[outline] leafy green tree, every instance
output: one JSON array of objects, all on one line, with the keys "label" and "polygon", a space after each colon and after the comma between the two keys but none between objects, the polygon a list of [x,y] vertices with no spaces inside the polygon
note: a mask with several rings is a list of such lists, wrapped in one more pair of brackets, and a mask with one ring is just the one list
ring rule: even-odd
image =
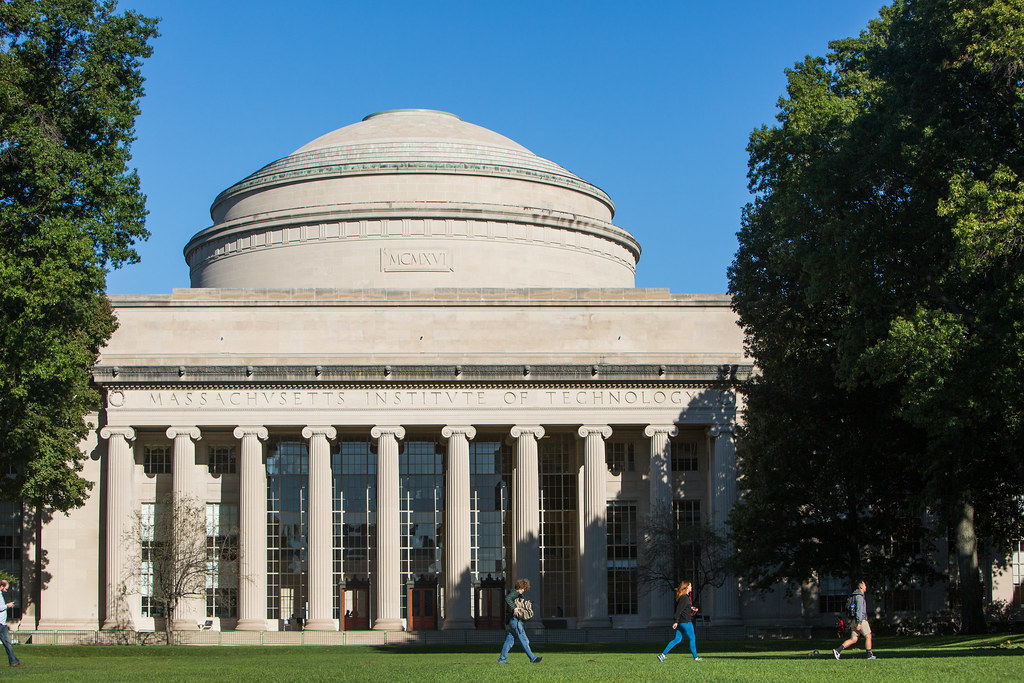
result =
[{"label": "leafy green tree", "polygon": [[[979,544],[1001,550],[1022,534],[1024,481],[1024,182],[1024,8],[1018,0],[900,0],[886,7],[859,37],[833,42],[827,59],[809,57],[788,71],[787,95],[780,100],[779,126],[757,129],[750,139],[750,178],[756,201],[746,207],[729,285],[750,349],[763,373],[745,387],[748,401],[742,469],[746,496],[733,517],[739,544],[753,540],[759,514],[798,528],[817,522],[817,538],[826,532],[858,545],[857,558],[842,559],[809,540],[804,551],[747,553],[747,569],[756,577],[788,578],[787,559],[796,559],[800,574],[862,572],[881,552],[886,520],[928,513],[953,531],[964,630],[984,628],[978,554]],[[819,475],[790,487],[779,479],[801,460]],[[782,486],[791,493],[790,500],[771,488]]]},{"label": "leafy green tree", "polygon": [[156,36],[156,21],[130,11],[117,15],[115,3],[89,0],[7,0],[0,4],[0,421],[0,467],[7,476],[0,478],[0,496],[66,511],[83,503],[92,484],[81,477],[80,443],[88,432],[85,416],[99,405],[99,395],[90,385],[90,368],[117,325],[105,294],[107,269],[138,261],[133,243],[149,236],[144,228],[145,204],[136,173],[128,167],[143,81],[140,61],[151,54],[150,40]]}]

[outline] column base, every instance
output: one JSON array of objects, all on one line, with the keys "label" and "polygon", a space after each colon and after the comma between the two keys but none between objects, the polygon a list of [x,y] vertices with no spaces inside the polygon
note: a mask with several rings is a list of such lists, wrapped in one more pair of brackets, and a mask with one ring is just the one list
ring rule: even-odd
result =
[{"label": "column base", "polygon": [[198,630],[198,623],[201,621],[205,621],[205,619],[200,620],[196,619],[174,619],[172,625],[172,631],[181,631]]},{"label": "column base", "polygon": [[[97,622],[85,620],[44,620],[39,621],[38,625],[33,628],[24,619],[19,626],[19,629],[29,630],[50,631],[71,630],[92,631],[97,630]],[[115,627],[109,627],[105,624],[101,627],[105,630],[111,630]]]},{"label": "column base", "polygon": [[653,617],[648,621],[647,628],[661,628],[670,629],[673,622],[671,616],[667,617]]},{"label": "column base", "polygon": [[332,619],[309,619],[304,623],[303,628],[304,631],[338,631],[338,624]]},{"label": "column base", "polygon": [[401,619],[380,618],[376,620],[372,630],[397,631],[404,631]]},{"label": "column base", "polygon": [[239,631],[267,631],[268,629],[266,619],[239,619],[234,630]]},{"label": "column base", "polygon": [[445,619],[441,627],[442,630],[453,630],[457,629],[464,630],[471,630],[476,628],[475,622],[472,618],[468,619],[460,619],[452,618],[450,619]]},{"label": "column base", "polygon": [[131,631],[135,629],[134,623],[130,620],[128,620],[119,623],[116,619],[104,621],[101,630],[110,631],[115,631],[122,630]]},{"label": "column base", "polygon": [[712,627],[723,627],[744,626],[743,618],[730,616],[726,617],[720,617],[716,615],[710,621]]},{"label": "column base", "polygon": [[582,618],[577,621],[577,628],[585,629],[606,628],[611,628],[611,621],[610,617],[595,617],[593,618]]}]

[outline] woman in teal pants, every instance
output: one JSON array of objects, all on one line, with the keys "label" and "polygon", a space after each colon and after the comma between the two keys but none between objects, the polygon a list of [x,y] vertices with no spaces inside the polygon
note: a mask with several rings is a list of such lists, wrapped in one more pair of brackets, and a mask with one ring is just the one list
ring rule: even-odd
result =
[{"label": "woman in teal pants", "polygon": [[675,632],[672,640],[658,656],[659,661],[664,662],[669,651],[681,642],[684,630],[689,641],[689,647],[695,661],[702,661],[697,653],[694,629],[692,619],[698,610],[692,603],[690,595],[693,586],[687,581],[682,581],[675,591],[676,601],[673,628]]}]

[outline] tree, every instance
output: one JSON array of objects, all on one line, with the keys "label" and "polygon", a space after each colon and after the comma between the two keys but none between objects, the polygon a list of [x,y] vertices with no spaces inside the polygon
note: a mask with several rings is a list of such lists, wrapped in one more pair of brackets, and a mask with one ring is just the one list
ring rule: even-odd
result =
[{"label": "tree", "polygon": [[728,540],[709,524],[681,525],[674,519],[659,515],[644,517],[640,527],[642,564],[638,567],[638,583],[648,590],[660,588],[671,594],[682,579],[692,583],[694,604],[699,604],[704,589],[721,587],[732,570],[732,561]]},{"label": "tree", "polygon": [[[782,527],[757,550],[745,553],[744,570],[761,579],[790,580],[790,574],[862,572],[882,558],[888,520],[934,516],[939,530],[954,529],[964,630],[977,632],[983,625],[978,543],[1001,550],[1022,534],[1024,477],[1024,221],[1024,8],[1017,0],[900,0],[886,7],[859,37],[833,42],[827,59],[809,57],[788,71],[787,96],[780,100],[779,125],[754,131],[749,144],[751,188],[757,198],[744,210],[739,250],[730,272],[730,293],[761,373],[743,388],[748,400],[741,466],[745,496],[732,517],[738,545],[753,540],[769,519]],[[911,562],[901,569],[894,558],[888,569],[909,578],[922,569]],[[834,553],[837,539],[856,548],[856,558]],[[807,534],[803,549],[792,539]],[[783,551],[771,546],[782,536]]]},{"label": "tree", "polygon": [[208,519],[206,503],[194,497],[171,494],[136,511],[125,542],[137,555],[128,565],[127,573],[122,578],[125,588],[124,595],[141,591],[152,614],[163,617],[167,644],[174,644],[173,634],[180,610],[188,602],[206,604],[208,587],[213,586],[230,591],[238,584],[238,528],[217,529],[215,521]]},{"label": "tree", "polygon": [[145,208],[136,173],[127,167],[142,90],[141,59],[150,55],[149,40],[156,36],[156,21],[132,12],[114,14],[115,3],[84,0],[9,0],[0,4],[0,468],[12,475],[0,479],[0,497],[66,511],[83,503],[92,484],[78,475],[83,457],[79,445],[88,432],[85,416],[100,404],[99,393],[89,385],[90,373],[100,349],[117,326],[105,294],[107,269],[139,260],[132,244],[149,236],[144,227]]}]

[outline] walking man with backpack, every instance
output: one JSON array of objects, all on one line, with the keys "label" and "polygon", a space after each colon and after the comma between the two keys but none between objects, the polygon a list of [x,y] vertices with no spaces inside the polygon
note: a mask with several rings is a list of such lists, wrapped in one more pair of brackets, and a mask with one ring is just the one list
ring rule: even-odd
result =
[{"label": "walking man with backpack", "polygon": [[833,650],[834,657],[838,660],[845,649],[857,643],[860,635],[864,635],[867,659],[872,660],[877,659],[872,651],[872,635],[867,616],[866,601],[865,597],[866,587],[866,581],[858,581],[856,589],[852,595],[849,604],[852,620],[850,637],[841,644],[838,648]]}]

